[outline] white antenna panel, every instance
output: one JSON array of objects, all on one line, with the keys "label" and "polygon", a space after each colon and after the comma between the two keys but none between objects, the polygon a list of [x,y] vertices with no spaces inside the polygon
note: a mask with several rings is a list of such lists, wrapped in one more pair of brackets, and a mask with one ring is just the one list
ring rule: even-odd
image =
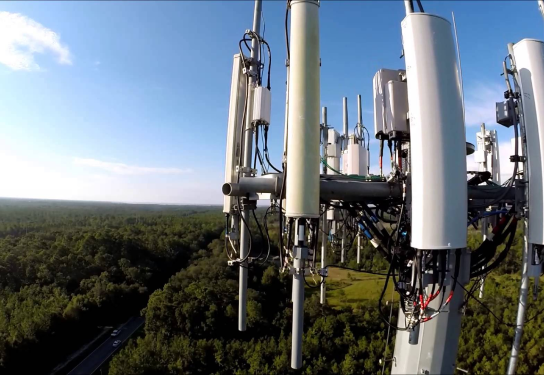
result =
[{"label": "white antenna panel", "polygon": [[412,230],[411,245],[417,249],[430,250],[465,248],[467,235],[466,224],[467,211],[466,152],[465,129],[463,119],[463,110],[454,42],[450,23],[444,18],[424,13],[411,13],[401,22],[407,77],[410,124],[412,187]]},{"label": "white antenna panel", "polygon": [[[242,125],[247,85],[247,77],[242,71],[242,62],[239,54],[235,54],[233,60],[233,67],[231,85],[227,138],[225,176],[225,183],[238,182],[238,176],[237,167],[242,157],[241,153],[242,151],[241,138],[243,123]],[[224,195],[223,213],[231,213],[236,197]]]},{"label": "white antenna panel", "polygon": [[[529,182],[529,215],[530,219],[528,231],[528,242],[540,245],[544,245],[544,183],[543,179],[544,173],[544,53],[544,42],[532,39],[524,39],[513,46],[516,68],[519,74],[523,113],[522,121],[525,126],[527,145],[528,169],[527,174]],[[519,151],[519,155],[523,154]]]},{"label": "white antenna panel", "polygon": [[386,117],[387,97],[387,85],[389,81],[400,81],[400,77],[399,74],[403,72],[402,70],[380,69],[375,75],[373,79],[374,110],[375,137],[379,139],[387,139],[390,129],[387,125]]}]

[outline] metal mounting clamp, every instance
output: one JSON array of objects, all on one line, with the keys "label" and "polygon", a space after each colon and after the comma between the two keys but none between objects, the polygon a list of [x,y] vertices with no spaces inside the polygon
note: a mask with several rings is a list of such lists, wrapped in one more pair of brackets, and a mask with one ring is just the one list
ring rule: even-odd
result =
[{"label": "metal mounting clamp", "polygon": [[236,171],[237,173],[241,173],[250,174],[254,176],[257,174],[257,169],[252,169],[254,168],[248,167],[236,166]]},{"label": "metal mounting clamp", "polygon": [[327,277],[328,275],[328,268],[322,268],[317,270],[317,274],[322,277]]}]

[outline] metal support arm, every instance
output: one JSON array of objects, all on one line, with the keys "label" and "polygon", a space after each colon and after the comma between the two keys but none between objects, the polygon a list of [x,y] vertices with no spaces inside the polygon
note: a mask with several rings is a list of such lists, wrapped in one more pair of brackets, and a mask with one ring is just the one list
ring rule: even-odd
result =
[{"label": "metal support arm", "polygon": [[[320,196],[322,200],[329,201],[334,200],[351,201],[355,202],[364,199],[373,199],[398,198],[402,198],[402,183],[397,183],[366,181],[359,181],[343,176],[338,176],[322,175],[320,183]],[[262,177],[241,177],[239,183],[227,183],[223,185],[222,190],[224,195],[233,196],[244,196],[248,194],[261,193],[267,193],[279,196],[283,178],[283,174],[270,174]],[[492,186],[469,186],[468,189],[467,199],[480,200],[478,204],[495,199],[503,194],[506,187]],[[504,201],[513,201],[515,198],[515,190],[511,189],[504,197]]]}]

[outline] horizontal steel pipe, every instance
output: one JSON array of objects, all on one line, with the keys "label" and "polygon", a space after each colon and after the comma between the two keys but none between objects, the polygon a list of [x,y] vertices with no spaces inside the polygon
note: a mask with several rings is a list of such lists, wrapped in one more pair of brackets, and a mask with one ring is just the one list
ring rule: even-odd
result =
[{"label": "horizontal steel pipe", "polygon": [[[482,186],[468,186],[468,190],[467,194],[469,199],[493,200],[499,197],[503,194],[505,189],[510,189],[507,187],[503,187],[484,185]],[[513,188],[504,196],[503,201],[513,201],[515,198],[515,189]]]},{"label": "horizontal steel pipe", "polygon": [[[355,201],[365,199],[370,199],[401,198],[402,194],[402,186],[398,183],[394,183],[367,181],[359,181],[341,176],[336,176],[322,175],[320,183],[321,199],[326,201],[335,200]],[[267,193],[280,196],[283,177],[283,174],[268,174],[270,175],[259,177],[241,177],[239,183],[227,183],[223,185],[222,190],[224,195],[233,196],[245,196],[246,194],[261,193]],[[492,200],[502,195],[506,187],[490,186],[468,186],[467,199],[488,200]],[[515,193],[513,188],[511,191],[505,195],[504,201],[510,201],[514,199]]]},{"label": "horizontal steel pipe", "polygon": [[269,193],[279,195],[281,191],[281,186],[283,178],[283,174],[270,174],[262,177],[241,177],[238,183],[227,183],[223,184],[222,189],[223,194],[229,196],[245,196],[246,194],[257,193]]},{"label": "horizontal steel pipe", "polygon": [[321,199],[328,201],[330,200],[357,201],[364,199],[384,199],[390,197],[396,197],[400,198],[402,195],[402,189],[400,184],[390,184],[386,182],[378,182],[362,181],[335,179],[322,179],[320,187],[321,191]]}]

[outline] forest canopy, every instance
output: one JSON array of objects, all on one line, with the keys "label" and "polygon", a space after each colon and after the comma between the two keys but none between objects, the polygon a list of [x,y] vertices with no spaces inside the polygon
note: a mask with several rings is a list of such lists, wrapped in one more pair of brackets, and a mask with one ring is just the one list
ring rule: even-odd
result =
[{"label": "forest canopy", "polygon": [[[146,321],[143,332],[125,344],[109,364],[109,374],[353,374],[390,372],[390,361],[383,367],[379,360],[392,358],[394,337],[378,314],[377,299],[383,278],[364,279],[354,277],[357,271],[349,271],[347,282],[330,283],[331,303],[325,306],[319,304],[318,293],[308,287],[306,293],[303,352],[303,370],[296,372],[290,369],[291,323],[290,276],[279,272],[272,256],[268,264],[251,263],[249,273],[248,331],[237,331],[238,289],[238,267],[228,267],[224,246],[224,217],[218,207],[128,205],[40,201],[0,200],[0,354],[0,372],[4,374],[47,373],[73,351],[94,337],[100,326],[117,324],[130,316],[142,314]],[[481,304],[468,297],[465,306],[457,366],[474,374],[505,373],[513,337],[519,285],[521,236],[518,232],[507,260],[487,278]],[[536,300],[530,302],[518,371],[525,374],[544,373],[542,298]],[[347,254],[346,267],[382,271],[386,263],[365,243],[361,265],[356,265],[354,246]],[[266,243],[252,219],[251,224],[255,249],[266,248]],[[470,232],[468,245],[474,249],[480,241],[478,232]],[[277,238],[277,222],[269,218],[271,239]],[[328,246],[331,262],[339,262],[337,248]],[[366,288],[369,292],[362,297],[349,294],[356,288]],[[262,220],[263,211],[256,210],[258,219]],[[273,240],[270,252],[278,252]]]}]

